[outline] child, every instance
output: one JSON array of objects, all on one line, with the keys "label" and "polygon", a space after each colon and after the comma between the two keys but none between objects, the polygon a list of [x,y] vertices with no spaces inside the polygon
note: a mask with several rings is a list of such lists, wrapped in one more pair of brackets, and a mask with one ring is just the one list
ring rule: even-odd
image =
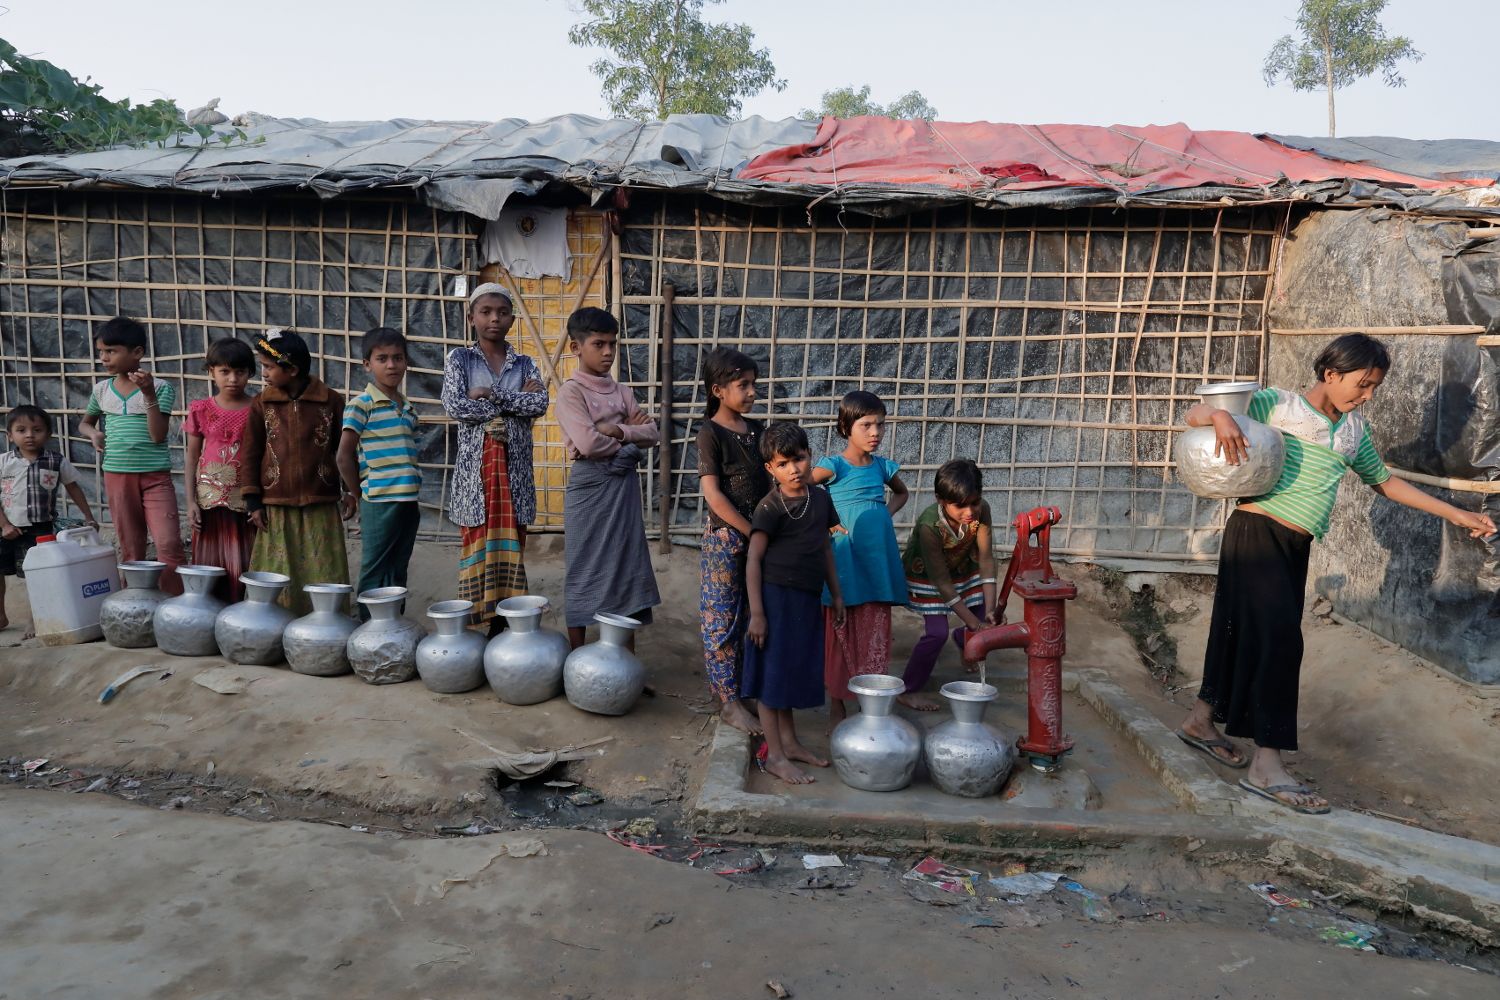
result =
[{"label": "child", "polygon": [[622,614],[648,624],[652,618],[651,610],[660,600],[645,536],[637,469],[645,449],[658,444],[658,426],[640,409],[630,389],[611,378],[618,343],[618,324],[607,311],[587,306],[574,312],[567,321],[567,333],[578,361],[577,371],[560,388],[555,412],[568,452],[573,459],[565,494],[565,602],[569,639],[574,649],[583,644],[586,630],[596,612]]},{"label": "child", "polygon": [[[1300,813],[1328,813],[1329,802],[1287,772],[1280,752],[1296,749],[1298,683],[1303,647],[1300,627],[1311,543],[1326,533],[1340,480],[1351,468],[1370,489],[1394,501],[1441,517],[1478,538],[1496,532],[1491,518],[1451,506],[1390,475],[1372,443],[1368,423],[1359,408],[1372,397],[1390,369],[1389,353],[1379,341],[1358,333],[1340,337],[1328,344],[1312,363],[1317,383],[1302,395],[1273,387],[1260,390],[1251,400],[1249,416],[1281,431],[1287,452],[1280,479],[1268,494],[1238,503],[1225,526],[1220,552],[1220,566],[1200,689],[1191,711],[1178,730],[1179,738],[1225,765],[1249,769],[1242,788]],[[1242,462],[1248,444],[1229,412],[1198,403],[1185,414],[1188,426],[1214,426],[1223,456],[1233,465]],[[1227,735],[1252,739],[1256,750],[1248,757],[1221,734],[1215,723],[1225,724]]]},{"label": "child", "polygon": [[768,493],[771,485],[758,449],[763,424],[746,416],[756,400],[756,362],[737,350],[719,346],[708,353],[702,366],[707,412],[697,436],[699,485],[710,512],[701,547],[701,585],[700,608],[706,673],[713,693],[721,703],[721,721],[753,735],[760,735],[758,720],[742,704],[739,693],[747,615],[745,580],[745,554],[751,532],[750,519],[759,500]]},{"label": "child", "polygon": [[22,576],[21,568],[26,552],[35,545],[38,537],[52,534],[58,487],[62,486],[89,526],[97,527],[75,469],[62,454],[47,449],[53,426],[50,414],[38,407],[26,404],[14,407],[6,418],[6,430],[11,448],[0,457],[0,630],[10,627],[5,608],[6,576]]},{"label": "child", "polygon": [[[400,391],[408,366],[405,338],[400,332],[380,326],[365,333],[362,344],[365,369],[373,381],[344,408],[337,462],[345,494],[359,494],[362,564],[356,594],[380,587],[406,587],[409,565],[420,523],[419,493],[422,482],[414,436],[418,421],[415,409]],[[361,619],[368,619],[368,611],[360,605]]]},{"label": "child", "polygon": [[806,434],[798,425],[782,420],[769,425],[761,439],[761,454],[775,486],[758,504],[752,516],[746,575],[750,612],[741,696],[757,700],[760,723],[766,739],[765,770],[792,785],[815,780],[792,762],[798,761],[825,768],[829,762],[806,749],[796,737],[793,710],[819,707],[823,701],[823,617],[820,597],[825,585],[832,591],[832,620],[843,623],[844,610],[830,542],[830,531],[839,524],[839,517],[825,488],[812,485],[810,450]]},{"label": "child", "polygon": [[315,583],[347,583],[349,578],[342,519],[348,520],[356,510],[354,493],[341,494],[337,458],[343,397],[312,374],[310,353],[304,339],[289,329],[271,328],[255,341],[265,389],[252,400],[244,462],[246,501],[257,532],[251,560],[251,569],[281,573],[292,578],[277,600],[298,615],[311,612],[311,602],[302,587]]},{"label": "child", "polygon": [[824,588],[825,624],[824,672],[830,703],[830,723],[835,725],[846,717],[846,701],[853,697],[847,686],[851,676],[888,672],[891,646],[891,605],[907,603],[907,586],[891,517],[905,505],[910,494],[898,474],[898,463],[875,454],[883,438],[887,409],[878,396],[861,390],[845,394],[838,409],[837,431],[848,443],[842,454],[822,458],[812,472],[812,483],[826,484],[843,528],[831,538],[838,581],[846,607],[845,620],[839,625],[831,621],[832,592]]},{"label": "child", "polygon": [[509,345],[505,339],[515,319],[510,295],[500,284],[486,283],[477,286],[469,298],[469,319],[476,332],[475,344],[451,350],[446,361],[441,396],[446,413],[458,423],[458,446],[451,485],[450,519],[461,528],[458,597],[475,603],[474,624],[489,623],[493,634],[505,621],[493,613],[498,601],[527,592],[523,559],[526,527],[533,522],[536,509],[532,461],[532,423],[548,409],[549,397],[534,361]]},{"label": "child", "polygon": [[140,367],[148,343],[145,327],[133,319],[117,316],[101,326],[95,338],[102,366],[111,377],[95,384],[79,428],[101,455],[106,498],[123,562],[145,559],[148,532],[156,548],[157,559],[166,564],[158,587],[169,596],[183,592],[175,569],[185,561],[167,438],[169,418],[176,394],[171,384],[158,381]]},{"label": "child", "polygon": [[194,562],[225,568],[227,574],[216,584],[220,599],[233,603],[243,599],[243,586],[238,579],[249,567],[255,534],[244,498],[244,452],[251,402],[245,391],[256,364],[250,346],[229,336],[212,342],[207,353],[205,366],[213,382],[213,396],[190,403],[184,427],[186,438],[185,475],[187,516],[192,529],[191,545]]},{"label": "child", "polygon": [[924,635],[916,643],[904,671],[905,693],[898,698],[902,704],[922,712],[937,709],[935,702],[918,693],[930,678],[949,632],[948,614],[955,613],[963,624],[951,634],[960,651],[970,630],[978,629],[995,614],[997,596],[990,507],[982,498],[982,475],[975,461],[957,458],[940,467],[934,478],[935,501],[918,518],[903,557],[911,608],[924,617]]}]

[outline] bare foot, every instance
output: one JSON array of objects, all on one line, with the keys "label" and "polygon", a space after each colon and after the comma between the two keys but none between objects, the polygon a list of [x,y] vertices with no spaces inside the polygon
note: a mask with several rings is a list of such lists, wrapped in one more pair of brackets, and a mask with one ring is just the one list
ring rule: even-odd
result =
[{"label": "bare foot", "polygon": [[940,705],[932,699],[917,693],[913,692],[900,694],[897,698],[897,703],[915,711],[930,712],[939,710]]},{"label": "bare foot", "polygon": [[809,764],[816,767],[825,768],[829,766],[829,761],[815,754],[798,742],[783,740],[783,750],[787,758]]},{"label": "bare foot", "polygon": [[28,627],[24,632],[22,638],[24,640],[29,640],[35,638],[35,633],[34,628]]},{"label": "bare foot", "polygon": [[724,703],[719,716],[721,721],[734,728],[753,736],[758,736],[763,733],[758,719],[747,710],[740,701],[736,699]]},{"label": "bare foot", "polygon": [[806,784],[815,782],[815,778],[801,770],[785,758],[773,758],[768,756],[764,763],[764,770],[789,784]]}]

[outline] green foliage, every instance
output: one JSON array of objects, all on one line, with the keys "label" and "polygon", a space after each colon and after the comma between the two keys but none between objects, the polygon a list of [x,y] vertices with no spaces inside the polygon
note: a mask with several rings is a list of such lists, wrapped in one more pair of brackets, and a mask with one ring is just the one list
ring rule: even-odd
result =
[{"label": "green foliage", "polygon": [[596,60],[589,69],[601,79],[603,94],[613,115],[644,120],[675,114],[706,113],[737,118],[744,98],[769,87],[780,92],[787,84],[778,78],[768,50],[754,48],[754,33],[746,24],[706,24],[701,17],[705,3],[719,3],[723,0],[582,0],[581,6],[588,20],[569,29],[569,41],[575,45],[607,49],[612,55]]},{"label": "green foliage", "polygon": [[103,97],[101,86],[80,80],[50,62],[23,56],[8,42],[0,38],[0,154],[11,155],[40,152],[78,152],[112,147],[180,144],[184,137],[195,134],[203,141],[227,145],[249,141],[241,129],[217,136],[212,126],[185,124],[180,107],[166,98],[132,106],[128,99],[113,102]]},{"label": "green foliage", "polygon": [[817,109],[804,109],[798,113],[800,118],[815,120],[828,116],[839,118],[850,118],[862,116],[879,116],[897,119],[910,119],[933,120],[938,116],[938,112],[919,91],[913,90],[903,95],[886,107],[870,100],[871,88],[868,84],[856,90],[852,87],[841,87],[823,93],[821,106]]},{"label": "green foliage", "polygon": [[1275,43],[1263,63],[1263,76],[1269,87],[1284,79],[1297,91],[1328,91],[1330,135],[1335,133],[1333,92],[1379,71],[1386,85],[1398,88],[1406,83],[1396,66],[1401,60],[1421,61],[1422,55],[1405,36],[1388,37],[1378,18],[1388,0],[1302,0],[1296,24],[1299,38],[1286,34]]}]

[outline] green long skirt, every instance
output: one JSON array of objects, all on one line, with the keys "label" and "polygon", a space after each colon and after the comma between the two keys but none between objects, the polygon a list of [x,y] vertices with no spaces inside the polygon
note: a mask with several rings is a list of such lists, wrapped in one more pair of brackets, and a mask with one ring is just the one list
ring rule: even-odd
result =
[{"label": "green long skirt", "polygon": [[286,574],[292,581],[278,597],[278,602],[298,616],[309,614],[312,609],[311,601],[302,589],[306,584],[349,583],[349,572],[343,525],[336,502],[300,507],[268,505],[264,508],[266,528],[257,533],[251,560],[251,569]]}]

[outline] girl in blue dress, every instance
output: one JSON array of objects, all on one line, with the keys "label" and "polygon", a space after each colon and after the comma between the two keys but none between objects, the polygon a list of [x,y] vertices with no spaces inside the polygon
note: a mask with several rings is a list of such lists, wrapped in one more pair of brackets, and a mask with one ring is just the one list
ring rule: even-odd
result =
[{"label": "girl in blue dress", "polygon": [[824,681],[830,700],[830,722],[835,726],[846,717],[846,701],[854,697],[847,686],[853,676],[888,672],[891,648],[891,606],[907,602],[907,586],[892,518],[906,503],[910,494],[898,474],[899,464],[876,453],[884,436],[887,409],[878,396],[863,390],[845,394],[838,410],[838,433],[848,442],[843,453],[822,458],[811,473],[814,484],[827,486],[843,527],[833,535],[832,546],[837,576],[846,610],[842,623],[835,623],[832,612],[833,597],[825,586]]}]

